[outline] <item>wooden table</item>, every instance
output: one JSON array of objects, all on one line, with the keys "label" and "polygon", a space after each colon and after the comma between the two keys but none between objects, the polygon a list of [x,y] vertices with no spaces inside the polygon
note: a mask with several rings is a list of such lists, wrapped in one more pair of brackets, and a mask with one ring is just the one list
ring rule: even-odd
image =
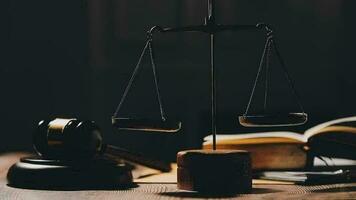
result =
[{"label": "wooden table", "polygon": [[11,164],[17,161],[22,154],[17,153],[15,154],[6,154],[0,155],[0,199],[3,200],[23,199],[30,200],[34,199],[39,200],[43,199],[47,200],[68,199],[136,199],[180,199],[184,198],[191,199],[198,199],[205,198],[214,199],[216,198],[221,199],[286,199],[290,200],[295,199],[356,199],[356,183],[338,184],[310,186],[301,186],[280,182],[270,182],[254,180],[253,192],[250,194],[237,195],[233,197],[215,198],[209,197],[190,192],[182,191],[176,188],[174,172],[144,178],[136,179],[137,187],[125,190],[91,190],[69,191],[36,190],[20,189],[7,186],[6,179],[6,173]]}]

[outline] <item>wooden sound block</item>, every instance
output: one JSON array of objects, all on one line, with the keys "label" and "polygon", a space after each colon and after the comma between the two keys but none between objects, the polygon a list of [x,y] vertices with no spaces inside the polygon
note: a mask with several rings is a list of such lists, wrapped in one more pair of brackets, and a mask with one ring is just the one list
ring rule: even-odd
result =
[{"label": "wooden sound block", "polygon": [[178,188],[183,190],[196,191],[201,193],[214,194],[230,194],[247,193],[251,192],[252,187],[251,164],[250,152],[237,150],[188,150],[179,152],[178,151],[177,158],[178,171],[177,172]]},{"label": "wooden sound block", "polygon": [[33,157],[29,158],[23,158],[12,166],[9,170],[7,175],[7,179],[10,186],[19,188],[36,189],[61,189],[65,190],[88,189],[112,189],[125,188],[133,186],[133,180],[130,168],[122,164],[118,164],[117,162],[103,158],[99,158],[77,161],[70,161],[56,160]]}]

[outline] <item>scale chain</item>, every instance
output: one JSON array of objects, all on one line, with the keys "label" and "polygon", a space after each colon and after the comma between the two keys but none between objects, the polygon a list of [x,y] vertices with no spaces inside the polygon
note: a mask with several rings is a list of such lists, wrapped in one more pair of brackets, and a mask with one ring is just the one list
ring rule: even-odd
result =
[{"label": "scale chain", "polygon": [[280,65],[287,80],[290,88],[291,89],[299,107],[303,113],[305,113],[304,109],[302,105],[298,94],[287,70],[284,62],[278,50],[272,35],[268,35],[262,56],[257,74],[255,79],[254,84],[249,100],[246,110],[244,114],[245,116],[248,113],[251,106],[252,100],[254,96],[258,80],[263,67],[263,63],[266,58],[266,71],[265,84],[264,105],[264,111],[266,112],[267,103],[268,91],[268,75],[270,62],[270,58],[272,49],[274,50],[280,63]]},{"label": "scale chain", "polygon": [[130,90],[135,78],[136,78],[138,70],[140,67],[141,62],[148,46],[150,41],[148,40],[145,45],[140,56],[138,61],[132,74],[129,81],[127,86],[126,87],[122,97],[118,106],[114,114],[114,117],[117,117],[118,113],[120,110],[122,106],[122,105],[126,98],[129,91]]},{"label": "scale chain", "polygon": [[155,62],[154,59],[154,54],[152,46],[152,39],[150,39],[148,44],[150,55],[150,57],[152,68],[154,79],[155,86],[157,97],[157,101],[158,99],[159,106],[161,117],[163,121],[166,121],[166,116],[163,107],[160,92],[158,84],[158,79],[157,75]]},{"label": "scale chain", "polygon": [[148,39],[144,47],[137,63],[133,72],[131,76],[128,84],[125,89],[124,93],[116,110],[114,114],[114,117],[118,117],[117,116],[130,90],[139,70],[143,58],[147,50],[147,48],[149,49],[150,57],[154,79],[156,94],[157,92],[157,98],[159,105],[160,113],[162,121],[166,121],[166,116],[164,111],[160,94],[160,91],[158,85],[158,79],[156,70],[156,66],[154,60],[154,55],[152,45],[152,38],[148,38]]},{"label": "scale chain", "polygon": [[269,69],[271,53],[271,44],[272,38],[268,44],[267,50],[266,63],[265,81],[265,87],[264,104],[264,112],[266,112],[267,108],[268,88],[269,90]]},{"label": "scale chain", "polygon": [[258,71],[255,79],[254,84],[249,100],[247,107],[245,111],[244,115],[248,115],[247,114],[250,108],[254,94],[255,94],[255,91],[259,77],[263,67],[263,62],[265,58],[266,52],[268,48],[269,40],[270,42],[270,37],[268,37],[266,42],[264,48],[260,62]]},{"label": "scale chain", "polygon": [[296,90],[293,82],[291,78],[285,65],[284,61],[281,56],[279,52],[275,41],[273,40],[271,40],[271,44],[276,53],[278,59],[279,59],[281,66],[282,69],[287,80],[295,98],[297,102],[299,107],[304,114],[305,112],[299,96]]}]

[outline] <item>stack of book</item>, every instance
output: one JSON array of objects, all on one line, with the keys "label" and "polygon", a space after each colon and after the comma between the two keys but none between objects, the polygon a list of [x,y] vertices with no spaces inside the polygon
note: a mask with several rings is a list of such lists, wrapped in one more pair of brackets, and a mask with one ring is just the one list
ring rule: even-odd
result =
[{"label": "stack of book", "polygon": [[[300,183],[307,183],[331,181],[345,181],[355,178],[356,162],[356,116],[351,117],[342,118],[326,122],[313,127],[302,133],[281,131],[237,134],[217,134],[217,149],[235,149],[246,150],[251,153],[252,163],[252,168],[258,178],[281,180],[288,180]],[[211,135],[204,138],[203,149],[212,149],[212,137]]]}]

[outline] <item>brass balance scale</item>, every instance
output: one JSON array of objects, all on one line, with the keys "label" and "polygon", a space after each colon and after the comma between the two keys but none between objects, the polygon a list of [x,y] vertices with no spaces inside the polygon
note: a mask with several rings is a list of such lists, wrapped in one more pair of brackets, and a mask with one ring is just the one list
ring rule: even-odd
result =
[{"label": "brass balance scale", "polygon": [[[247,127],[270,127],[293,126],[301,125],[306,123],[308,116],[305,112],[299,98],[281,55],[277,47],[272,27],[269,25],[262,23],[255,25],[227,25],[217,24],[215,18],[215,10],[216,0],[207,0],[208,10],[208,14],[203,25],[172,28],[168,28],[157,26],[152,27],[147,33],[147,40],[139,59],[124,92],[120,102],[112,118],[112,122],[113,126],[120,130],[128,130],[171,133],[178,132],[181,128],[182,122],[178,121],[169,120],[166,115],[163,108],[159,87],[153,45],[153,34],[160,33],[197,32],[205,33],[210,35],[210,49],[211,91],[211,130],[213,138],[212,150],[190,150],[177,153],[178,175],[178,188],[188,190],[203,192],[209,192],[238,193],[251,191],[252,186],[251,177],[251,160],[248,152],[236,151],[216,150],[216,131],[217,133],[216,120],[217,108],[216,101],[216,92],[215,39],[218,33],[226,31],[264,31],[266,34],[266,41],[254,83],[246,109],[245,113],[238,117],[238,120],[241,125]],[[125,118],[120,116],[120,111],[140,68],[143,57],[148,50],[149,53],[151,65],[154,78],[155,88],[161,116],[160,119],[153,119]],[[268,86],[269,86],[268,76],[269,70],[271,64],[270,59],[273,53],[275,54],[300,110],[299,112],[276,113],[267,111]],[[250,114],[251,103],[254,97],[257,84],[261,76],[263,70],[266,71],[263,112],[256,114]]]},{"label": "brass balance scale", "polygon": [[[216,150],[216,131],[217,133],[216,120],[217,109],[216,100],[216,81],[215,40],[218,33],[226,31],[264,31],[266,35],[266,40],[257,73],[247,106],[245,113],[238,117],[238,120],[241,125],[247,127],[270,127],[293,126],[301,125],[306,123],[308,116],[305,112],[299,98],[281,55],[278,50],[272,26],[262,23],[255,25],[227,25],[217,24],[215,18],[215,10],[216,0],[207,0],[208,10],[208,14],[203,25],[169,28],[157,26],[152,27],[147,33],[147,40],[119,104],[112,118],[112,122],[113,126],[120,130],[142,131],[172,133],[178,132],[181,128],[182,122],[178,121],[169,120],[166,115],[163,108],[159,87],[153,44],[153,34],[160,33],[197,32],[205,33],[210,35],[210,58],[209,56],[211,75],[211,130],[213,138],[212,150],[190,150],[177,153],[178,175],[178,188],[180,189],[203,192],[241,193],[250,192],[252,187],[251,176],[251,161],[248,152],[228,150],[230,151]],[[125,118],[120,116],[120,111],[140,68],[142,60],[148,50],[149,53],[151,65],[154,78],[155,88],[161,116],[160,119]],[[267,103],[269,82],[268,77],[272,53],[277,59],[300,110],[299,112],[276,113],[267,111]],[[254,97],[257,84],[261,76],[263,69],[266,73],[264,81],[265,86],[263,112],[255,114],[250,113],[251,103]]]},{"label": "brass balance scale", "polygon": [[[165,28],[158,26],[152,27],[147,33],[147,40],[133,72],[125,89],[119,104],[112,118],[112,124],[120,130],[125,130],[146,131],[174,133],[180,130],[182,122],[169,120],[164,111],[159,86],[157,73],[156,60],[154,55],[153,42],[153,37],[155,33],[199,32],[210,34],[210,55],[211,85],[211,93],[212,133],[216,135],[216,90],[215,59],[214,55],[215,51],[215,40],[217,33],[225,31],[241,31],[248,30],[265,31],[266,35],[266,41],[255,80],[246,110],[244,114],[238,117],[239,122],[242,126],[251,127],[267,127],[290,126],[303,125],[307,120],[307,115],[304,110],[281,55],[277,48],[275,38],[271,26],[262,23],[255,25],[225,25],[217,24],[215,20],[215,0],[208,0],[208,16],[203,25],[183,27],[173,28]],[[149,53],[152,70],[154,78],[155,90],[160,111],[160,119],[145,119],[129,118],[120,117],[120,111],[133,84],[141,66],[142,60],[147,52]],[[271,113],[267,112],[268,84],[268,73],[270,66],[270,58],[272,53],[275,53],[281,67],[291,89],[300,109],[300,112],[280,113]],[[266,72],[264,98],[264,112],[259,114],[249,114],[251,103],[254,97],[257,84],[264,69]]]}]

